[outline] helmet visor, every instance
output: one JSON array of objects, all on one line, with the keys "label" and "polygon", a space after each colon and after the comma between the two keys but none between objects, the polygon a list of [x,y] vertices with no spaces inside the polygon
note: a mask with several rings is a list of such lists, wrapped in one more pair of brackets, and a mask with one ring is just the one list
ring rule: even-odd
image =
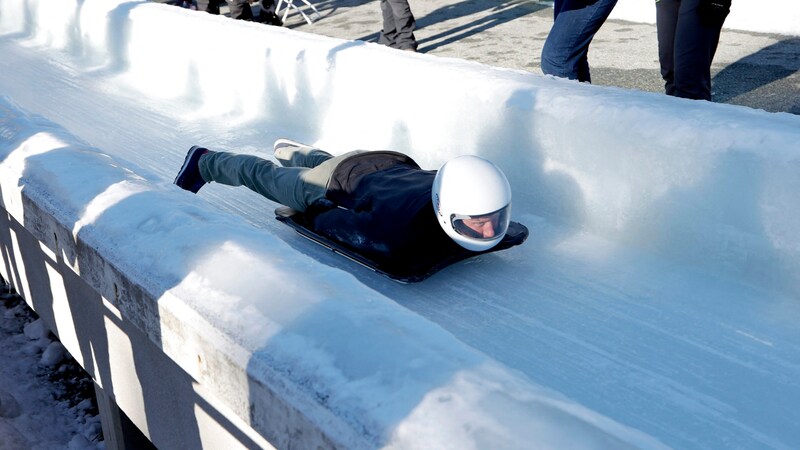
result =
[{"label": "helmet visor", "polygon": [[469,215],[451,214],[451,223],[454,230],[459,234],[468,238],[483,241],[491,241],[503,236],[508,228],[510,220],[510,204],[501,209],[488,214],[478,215]]}]

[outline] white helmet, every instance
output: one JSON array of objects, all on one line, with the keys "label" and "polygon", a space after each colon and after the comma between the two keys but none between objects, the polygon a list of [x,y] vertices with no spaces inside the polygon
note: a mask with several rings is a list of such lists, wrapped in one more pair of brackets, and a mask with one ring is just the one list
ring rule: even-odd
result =
[{"label": "white helmet", "polygon": [[511,191],[509,183],[501,170],[491,162],[478,156],[467,155],[458,157],[447,162],[437,171],[432,190],[432,200],[439,224],[450,238],[463,247],[472,251],[488,250],[497,244],[504,236],[509,226],[511,205]]}]

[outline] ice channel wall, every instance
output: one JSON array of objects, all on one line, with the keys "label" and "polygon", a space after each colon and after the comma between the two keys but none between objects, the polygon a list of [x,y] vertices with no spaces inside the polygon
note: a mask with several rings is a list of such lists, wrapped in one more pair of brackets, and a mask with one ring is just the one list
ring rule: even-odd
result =
[{"label": "ice channel wall", "polygon": [[[737,279],[794,293],[800,289],[797,240],[800,213],[791,193],[798,187],[797,146],[800,120],[796,115],[774,114],[726,105],[692,102],[628,90],[589,86],[451,59],[400,54],[375,45],[247,24],[237,24],[235,52],[222,35],[231,32],[229,20],[143,2],[54,2],[46,0],[3,0],[0,27],[31,36],[31,41],[63,49],[87,68],[125,73],[142,94],[152,98],[189,98],[198,105],[198,115],[206,111],[247,120],[255,117],[335,151],[358,148],[391,148],[408,152],[425,167],[435,167],[452,156],[470,152],[491,158],[507,172],[514,188],[516,210],[551,217],[578,228]],[[192,46],[173,34],[192,35]]]},{"label": "ice channel wall", "polygon": [[[800,186],[800,121],[794,116],[664,98],[620,89],[603,89],[460,61],[394,52],[377,46],[243,24],[237,53],[219,37],[230,22],[146,2],[39,0],[0,0],[0,30],[69,52],[88,66],[130,74],[142,92],[154,97],[192,96],[202,108],[262,118],[343,149],[356,134],[361,145],[405,150],[427,167],[461,153],[489,156],[505,169],[514,188],[516,212],[550,218],[575,228],[782,293],[800,293],[800,212],[795,194]],[[148,218],[81,224],[87,203],[51,189],[54,179],[77,189],[82,180],[74,173],[68,177],[54,167],[47,181],[26,177],[25,167],[40,155],[57,151],[65,164],[95,166],[108,177],[108,190],[95,195],[153,203],[158,211],[170,211],[175,194],[154,187],[50,121],[31,115],[6,98],[1,105],[2,271],[59,335],[64,343],[145,434],[161,447],[178,447],[186,435],[205,446],[364,448],[411,443],[433,404],[401,427],[369,407],[370,398],[354,389],[355,379],[328,377],[304,385],[285,372],[293,343],[260,354],[260,343],[281,331],[283,317],[223,318],[196,305],[204,268],[190,267],[187,258],[169,266],[155,252],[182,254],[187,245],[156,249],[147,245]],[[536,387],[377,294],[355,284],[342,286],[330,271],[303,260],[283,270],[317,274],[309,283],[334,287],[325,293],[315,291],[302,300],[354,325],[353,329],[446,366],[447,373],[460,374],[447,389],[480,393],[467,407],[475,408],[474,432],[464,436],[462,422],[440,428],[432,442],[459,439],[476,446],[487,436],[503,437],[508,446],[522,448],[535,437],[555,446],[582,438],[587,445],[627,443],[641,448],[659,448],[659,443]],[[224,228],[227,240],[209,256],[221,263],[272,270],[284,249],[277,240],[200,207],[180,218],[215,231]],[[396,380],[409,379],[434,393],[438,385],[417,378],[411,363],[394,368]],[[497,424],[490,406],[506,409],[512,404],[521,420]],[[338,309],[353,297],[370,300],[370,310]],[[254,83],[230,83],[230,73],[264,74]],[[173,35],[177,24],[196,38],[190,47]],[[157,231],[181,237],[185,231],[174,225]],[[353,355],[334,355],[333,367]],[[240,296],[217,287],[220,298]],[[344,398],[327,399],[329,392],[347,392]],[[310,376],[327,367],[307,367]],[[546,424],[545,430],[531,429],[530,423]],[[230,68],[229,75],[216,70],[220,64]],[[154,263],[143,270],[142,257]],[[387,91],[384,85],[409,86]],[[502,395],[503,402],[484,401]]]}]

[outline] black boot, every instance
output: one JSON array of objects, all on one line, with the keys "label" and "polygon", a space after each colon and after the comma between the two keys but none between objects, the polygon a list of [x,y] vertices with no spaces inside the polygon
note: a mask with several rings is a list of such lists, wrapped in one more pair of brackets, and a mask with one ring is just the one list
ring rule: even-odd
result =
[{"label": "black boot", "polygon": [[278,26],[283,26],[283,22],[279,16],[275,12],[267,10],[262,9],[257,17],[256,21],[262,23],[269,25]]}]

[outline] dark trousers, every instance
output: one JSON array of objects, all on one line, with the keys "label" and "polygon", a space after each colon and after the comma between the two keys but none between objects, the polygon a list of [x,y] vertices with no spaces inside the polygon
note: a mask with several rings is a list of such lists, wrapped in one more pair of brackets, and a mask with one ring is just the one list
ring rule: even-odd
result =
[{"label": "dark trousers", "polygon": [[698,5],[701,0],[661,0],[656,4],[659,57],[662,77],[665,81],[665,90],[667,95],[693,99],[711,100],[711,79],[710,70],[713,58],[716,51],[724,19],[711,23],[702,20],[698,12]]},{"label": "dark trousers", "polygon": [[415,19],[411,11],[410,6],[407,0],[381,0],[380,4],[383,16],[383,29],[380,35],[379,43],[391,47],[401,49],[417,49],[417,43],[413,33],[415,29]]},{"label": "dark trousers", "polygon": [[[227,1],[230,12],[230,17],[234,19],[248,20],[253,21],[254,17],[252,10],[248,1],[246,0],[197,0],[197,7],[199,11],[204,11],[213,14],[220,14],[219,6]],[[274,0],[262,0],[262,10],[270,10],[274,9]]]},{"label": "dark trousers", "polygon": [[541,58],[541,68],[544,74],[571,79],[576,79],[582,82],[591,82],[590,73],[587,55],[589,46],[594,36],[603,24],[616,4],[618,0],[554,0],[554,23],[543,47]]},{"label": "dark trousers", "polygon": [[361,151],[349,152],[335,157],[324,151],[311,147],[290,145],[277,149],[274,154],[281,166],[253,155],[218,152],[209,152],[200,157],[199,164],[200,175],[205,181],[214,182],[231,186],[244,186],[275,202],[288,206],[298,211],[305,211],[310,205],[326,196],[329,181],[340,162]]}]

